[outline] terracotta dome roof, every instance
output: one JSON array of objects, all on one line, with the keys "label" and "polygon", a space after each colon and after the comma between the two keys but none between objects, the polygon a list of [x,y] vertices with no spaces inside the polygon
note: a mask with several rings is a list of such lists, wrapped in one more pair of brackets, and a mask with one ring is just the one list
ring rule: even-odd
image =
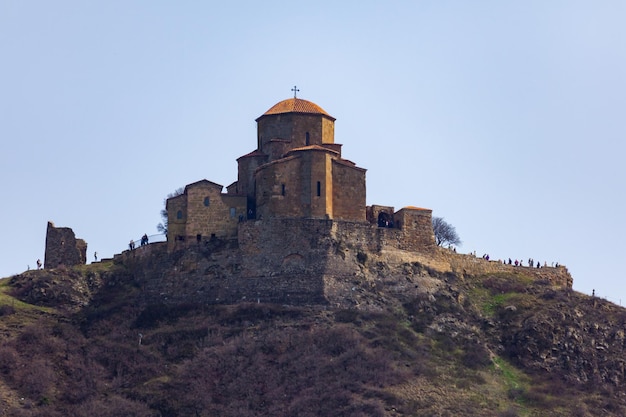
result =
[{"label": "terracotta dome roof", "polygon": [[291,99],[284,100],[276,104],[264,113],[263,116],[287,113],[296,113],[319,114],[326,116],[334,120],[336,120],[319,106],[312,102],[297,98],[289,98]]}]

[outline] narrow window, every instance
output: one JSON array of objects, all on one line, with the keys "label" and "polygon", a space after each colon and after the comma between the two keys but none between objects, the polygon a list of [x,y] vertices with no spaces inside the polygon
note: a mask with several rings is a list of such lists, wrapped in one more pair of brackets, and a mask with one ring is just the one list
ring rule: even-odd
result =
[{"label": "narrow window", "polygon": [[210,204],[210,199],[208,196],[204,198],[204,206],[208,207]]},{"label": "narrow window", "polygon": [[317,183],[317,195],[318,197],[321,196],[321,183],[319,180]]},{"label": "narrow window", "polygon": [[306,132],[305,136],[306,140],[306,146],[310,145],[310,136],[309,132]]},{"label": "narrow window", "polygon": [[197,234],[196,237],[198,243],[201,242],[202,239],[202,235],[201,234]]},{"label": "narrow window", "polygon": [[236,215],[236,208],[232,207],[230,209],[230,218],[234,218]]},{"label": "narrow window", "polygon": [[281,187],[281,195],[284,196],[285,196],[285,184],[282,184]]},{"label": "narrow window", "polygon": [[183,218],[183,212],[180,210],[178,210],[177,213],[177,219],[179,219],[179,220]]}]

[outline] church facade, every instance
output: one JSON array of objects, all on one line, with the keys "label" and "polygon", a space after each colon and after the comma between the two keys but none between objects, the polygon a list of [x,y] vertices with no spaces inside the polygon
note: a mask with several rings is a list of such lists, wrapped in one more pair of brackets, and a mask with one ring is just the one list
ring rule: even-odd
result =
[{"label": "church facade", "polygon": [[[342,157],[342,144],[335,143],[334,132],[335,119],[315,103],[295,97],[277,103],[257,119],[257,147],[251,152],[238,158],[238,179],[223,191],[224,186],[203,180],[187,185],[182,194],[168,199],[166,205],[168,216],[168,249],[172,250],[215,238],[226,239],[237,238],[240,225],[245,222],[275,219],[311,219],[364,224],[394,229],[419,227],[429,229],[432,236],[431,211],[413,207],[394,212],[393,207],[383,206],[366,207],[366,170]],[[430,246],[430,236],[423,242]]]}]

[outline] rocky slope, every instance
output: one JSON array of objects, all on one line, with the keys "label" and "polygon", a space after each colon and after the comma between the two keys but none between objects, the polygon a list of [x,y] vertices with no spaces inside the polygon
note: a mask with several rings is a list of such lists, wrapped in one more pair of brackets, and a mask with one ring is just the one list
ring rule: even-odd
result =
[{"label": "rocky slope", "polygon": [[[154,259],[123,259],[69,269],[32,271],[0,281],[0,415],[25,416],[451,416],[626,416],[625,332],[626,310],[603,300],[576,293],[550,275],[542,275],[524,268],[501,269],[465,258],[422,259],[401,254],[369,254],[365,257],[346,251],[347,260],[353,257],[362,275],[348,281],[325,280],[325,290],[336,302],[284,305],[256,302],[225,305],[193,302],[159,303],[145,297],[145,287],[153,277],[145,271],[159,271],[161,279],[180,278],[181,263],[195,263],[203,254],[180,256],[170,262],[169,270],[160,270]],[[209,260],[199,260],[209,269]]]}]

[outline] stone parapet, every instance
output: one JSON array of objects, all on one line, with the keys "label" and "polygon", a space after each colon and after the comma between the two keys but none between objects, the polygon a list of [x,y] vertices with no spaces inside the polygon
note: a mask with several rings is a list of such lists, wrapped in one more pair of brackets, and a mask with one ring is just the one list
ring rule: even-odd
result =
[{"label": "stone parapet", "polygon": [[537,280],[543,280],[547,281],[552,285],[561,287],[572,288],[573,284],[573,280],[569,272],[565,266],[551,267],[539,267],[517,266],[505,264],[499,261],[486,260],[472,255],[460,254],[452,252],[448,249],[438,248],[438,256],[445,260],[450,266],[450,271],[463,276],[473,276],[498,273],[514,273],[527,275]]}]

